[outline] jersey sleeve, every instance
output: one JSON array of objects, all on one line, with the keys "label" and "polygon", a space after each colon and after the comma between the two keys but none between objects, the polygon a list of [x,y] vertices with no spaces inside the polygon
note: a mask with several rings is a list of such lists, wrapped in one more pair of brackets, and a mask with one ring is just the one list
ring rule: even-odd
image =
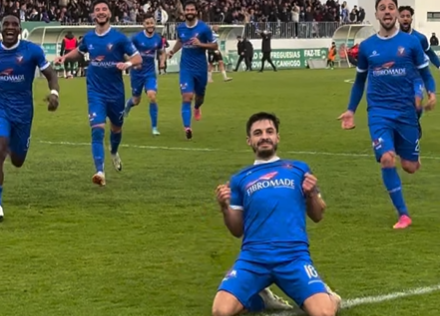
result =
[{"label": "jersey sleeve", "polygon": [[429,65],[429,59],[422,47],[421,43],[417,40],[413,40],[415,41],[412,41],[413,47],[412,51],[411,49],[413,61],[415,65],[418,69],[422,69],[428,67]]},{"label": "jersey sleeve", "polygon": [[210,27],[206,26],[205,33],[206,35],[206,39],[208,43],[217,43],[217,39],[214,35],[213,32]]},{"label": "jersey sleeve", "polygon": [[85,35],[79,43],[78,47],[78,51],[83,54],[89,53],[88,52],[88,50],[86,42],[86,37]]},{"label": "jersey sleeve", "polygon": [[42,71],[46,69],[50,66],[50,64],[47,60],[45,54],[43,50],[40,46],[36,45],[34,45],[33,48],[33,56],[36,64],[40,70],[41,71]]},{"label": "jersey sleeve", "polygon": [[132,57],[138,54],[140,54],[139,53],[132,41],[130,41],[124,34],[123,37],[121,45],[123,52],[123,54],[125,54],[131,58]]},{"label": "jersey sleeve", "polygon": [[237,176],[233,176],[230,181],[231,197],[230,204],[230,208],[236,210],[243,210],[244,208],[243,195],[240,186],[240,180]]},{"label": "jersey sleeve", "polygon": [[428,52],[430,49],[431,48],[427,38],[425,35],[421,34],[421,40],[420,42],[422,47],[425,52]]},{"label": "jersey sleeve", "polygon": [[364,46],[362,42],[359,46],[358,51],[358,60],[357,71],[361,73],[367,72],[369,67],[368,66],[368,59],[365,47],[365,44]]}]

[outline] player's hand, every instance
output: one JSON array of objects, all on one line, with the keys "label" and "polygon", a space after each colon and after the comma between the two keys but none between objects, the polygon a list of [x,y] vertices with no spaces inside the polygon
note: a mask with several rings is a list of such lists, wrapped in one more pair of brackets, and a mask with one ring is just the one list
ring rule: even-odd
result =
[{"label": "player's hand", "polygon": [[302,188],[305,195],[309,195],[314,192],[316,192],[317,186],[317,178],[313,175],[309,173],[306,173],[304,177],[304,180],[302,184]]},{"label": "player's hand", "polygon": [[122,71],[123,71],[129,68],[131,66],[124,62],[120,62],[116,64],[117,69],[121,70]]},{"label": "player's hand", "polygon": [[424,110],[426,111],[430,111],[434,110],[436,103],[436,94],[434,93],[429,93],[428,97],[428,101],[424,106]]},{"label": "player's hand", "polygon": [[341,127],[344,129],[348,130],[353,129],[355,128],[354,117],[354,113],[351,111],[346,111],[338,117],[338,120],[342,121],[341,123]]},{"label": "player's hand", "polygon": [[59,100],[58,96],[54,95],[55,94],[51,94],[47,96],[45,100],[46,101],[48,102],[48,110],[52,112],[56,111],[59,105]]},{"label": "player's hand", "polygon": [[168,55],[168,59],[171,59],[174,55],[173,51],[171,51],[173,50],[169,51],[167,55]]},{"label": "player's hand", "polygon": [[191,39],[191,44],[195,46],[200,46],[201,44],[200,40],[196,37],[195,37]]},{"label": "player's hand", "polygon": [[222,184],[217,187],[216,190],[216,197],[219,204],[222,208],[224,207],[228,207],[230,202],[231,194],[231,190],[229,186],[229,183],[225,183],[227,184]]},{"label": "player's hand", "polygon": [[54,65],[55,64],[59,65],[64,64],[65,60],[66,59],[62,56],[58,56],[60,57],[56,57],[54,61]]}]

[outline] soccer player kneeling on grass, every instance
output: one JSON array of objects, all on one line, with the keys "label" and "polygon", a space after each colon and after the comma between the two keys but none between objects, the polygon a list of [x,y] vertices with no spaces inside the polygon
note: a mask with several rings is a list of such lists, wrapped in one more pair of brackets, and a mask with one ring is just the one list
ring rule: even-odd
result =
[{"label": "soccer player kneeling on grass", "polygon": [[229,183],[218,186],[216,191],[217,197],[225,223],[232,235],[238,238],[242,237],[242,247],[237,261],[222,281],[214,301],[212,311],[213,316],[236,316],[244,311],[257,312],[267,309],[276,308],[286,309],[286,305],[276,300],[266,288],[274,283],[310,316],[334,316],[338,310],[341,298],[329,289],[319,276],[310,257],[308,236],[306,230],[306,214],[315,222],[321,221],[325,207],[317,186],[317,180],[306,163],[301,161],[280,159],[276,154],[279,141],[279,119],[274,115],[262,112],[252,115],[247,123],[247,141],[257,156],[254,164],[233,175]]}]

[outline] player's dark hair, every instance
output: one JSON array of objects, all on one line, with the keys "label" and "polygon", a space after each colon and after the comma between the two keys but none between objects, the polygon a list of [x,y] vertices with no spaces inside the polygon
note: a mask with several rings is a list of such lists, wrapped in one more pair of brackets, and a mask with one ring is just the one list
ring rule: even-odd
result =
[{"label": "player's dark hair", "polygon": [[197,2],[192,0],[189,0],[185,2],[183,6],[184,11],[188,5],[191,5],[195,7],[196,11],[198,11],[198,7]]},{"label": "player's dark hair", "polygon": [[246,130],[247,136],[250,136],[251,128],[253,124],[259,121],[266,120],[268,120],[272,122],[275,127],[275,128],[278,133],[279,129],[280,121],[278,117],[274,114],[266,112],[260,112],[252,115],[248,120],[246,126]]},{"label": "player's dark hair", "polygon": [[96,5],[100,4],[104,4],[107,5],[108,8],[110,8],[109,2],[105,0],[95,0],[92,4],[92,10],[94,10],[96,6]]},{"label": "player's dark hair", "polygon": [[410,6],[400,6],[398,10],[400,14],[401,13],[404,11],[409,11],[411,15],[412,16],[413,16],[415,12],[413,8]]},{"label": "player's dark hair", "polygon": [[150,13],[146,13],[143,18],[143,21],[150,19],[154,19],[154,16]]},{"label": "player's dark hair", "polygon": [[[375,7],[376,11],[377,10],[379,3],[383,0],[376,0]],[[392,0],[397,7],[398,5],[398,0]]]}]

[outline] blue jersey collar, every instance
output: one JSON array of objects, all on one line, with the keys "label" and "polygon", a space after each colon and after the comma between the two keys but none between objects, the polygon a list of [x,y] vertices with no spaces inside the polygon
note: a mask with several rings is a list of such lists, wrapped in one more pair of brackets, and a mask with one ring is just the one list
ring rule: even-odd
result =
[{"label": "blue jersey collar", "polygon": [[2,49],[7,50],[12,50],[16,48],[20,45],[20,40],[18,40],[18,42],[14,45],[10,47],[9,48],[4,46],[2,42],[1,45]]},{"label": "blue jersey collar", "polygon": [[254,165],[257,165],[267,163],[271,163],[279,160],[281,159],[277,156],[274,157],[268,160],[256,160],[254,161]]}]

